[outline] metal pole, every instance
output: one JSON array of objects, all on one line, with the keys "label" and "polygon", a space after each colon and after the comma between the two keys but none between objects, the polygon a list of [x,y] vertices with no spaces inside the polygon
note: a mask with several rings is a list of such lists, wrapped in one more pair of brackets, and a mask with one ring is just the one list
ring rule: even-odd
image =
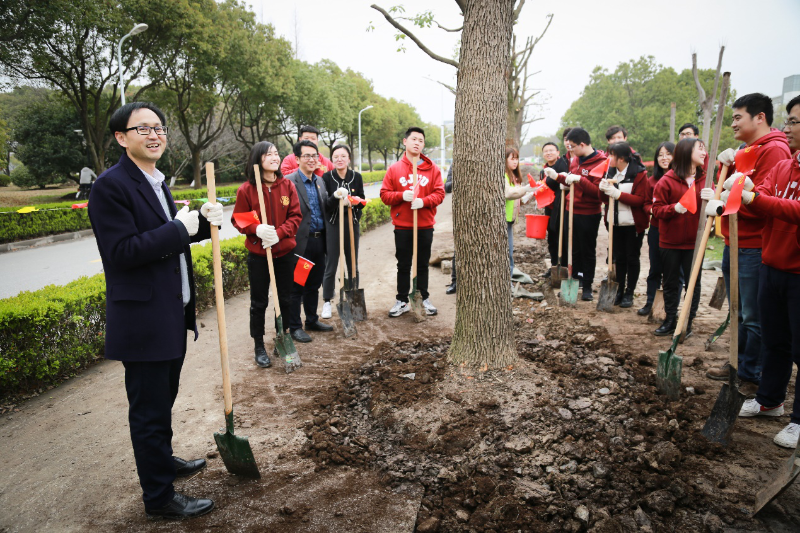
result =
[{"label": "metal pole", "polygon": [[443,120],[441,131],[441,155],[440,168],[444,169],[445,163],[445,127],[444,122]]},{"label": "metal pole", "polygon": [[362,154],[361,137],[361,114],[365,111],[374,107],[370,105],[359,111],[358,118],[358,169],[360,174],[362,171],[362,162],[363,158]]},{"label": "metal pole", "polygon": [[121,104],[126,105],[124,80],[122,60],[121,49],[122,45],[127,38],[140,33],[148,29],[148,25],[143,23],[136,24],[132,30],[120,39],[117,49],[117,55],[119,71],[119,85],[121,96]]}]

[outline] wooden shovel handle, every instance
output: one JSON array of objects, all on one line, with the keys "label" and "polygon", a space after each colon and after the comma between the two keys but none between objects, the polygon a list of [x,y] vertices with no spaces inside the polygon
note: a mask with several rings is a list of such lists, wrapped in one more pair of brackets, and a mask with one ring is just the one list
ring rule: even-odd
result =
[{"label": "wooden shovel handle", "polygon": [[615,201],[613,197],[609,197],[608,222],[609,243],[608,252],[608,269],[609,281],[611,281],[611,277],[613,264],[613,239],[615,208]]},{"label": "wooden shovel handle", "polygon": [[729,361],[731,366],[738,371],[738,327],[734,326],[738,324],[739,291],[739,274],[738,217],[737,213],[733,213],[729,215],[729,240],[730,270],[730,306],[732,322],[729,329],[731,334],[729,350]]},{"label": "wooden shovel handle", "polygon": [[340,281],[340,287],[344,287],[345,266],[346,258],[344,250],[344,199],[340,199],[338,208],[339,210],[339,252],[340,250],[339,259]]},{"label": "wooden shovel handle", "polygon": [[351,281],[354,281],[351,284],[351,289],[353,290],[357,288],[354,284],[356,277],[356,255],[354,239],[354,229],[353,212],[353,208],[351,205],[348,209],[350,243],[351,267]]},{"label": "wooden shovel handle", "polygon": [[568,244],[568,270],[569,278],[573,279],[573,260],[572,256],[573,242],[573,233],[574,193],[574,184],[573,182],[570,186],[569,215]]},{"label": "wooden shovel handle", "polygon": [[558,256],[557,260],[558,264],[559,269],[560,268],[563,255],[563,227],[565,207],[565,203],[564,199],[565,197],[564,190],[560,190],[560,201],[559,224],[559,233]]},{"label": "wooden shovel handle", "polygon": [[[232,411],[232,402],[227,340],[223,283],[221,263],[221,254],[219,238],[219,228],[212,223],[210,227],[212,247],[213,267],[215,298],[218,327],[221,365],[222,369],[224,406],[225,414],[229,415]],[[212,162],[206,162],[207,195],[210,203],[216,203],[216,196],[214,166]]]},{"label": "wooden shovel handle", "polygon": [[[418,237],[417,233],[418,231],[418,227],[417,210],[412,209],[413,227],[412,265],[411,272],[412,280],[417,277],[417,259]],[[412,185],[412,190],[416,188],[417,178],[417,158],[414,158],[413,162]],[[412,288],[413,290],[413,283]]]},{"label": "wooden shovel handle", "polygon": [[[265,249],[268,262],[268,267],[270,278],[270,284],[272,305],[276,318],[281,318],[280,308],[278,302],[277,282],[275,275],[271,247]],[[266,212],[263,191],[263,187],[261,181],[261,170],[259,164],[254,164],[254,173],[259,202],[261,221],[262,224],[267,224]],[[278,335],[284,334],[281,330]]]}]

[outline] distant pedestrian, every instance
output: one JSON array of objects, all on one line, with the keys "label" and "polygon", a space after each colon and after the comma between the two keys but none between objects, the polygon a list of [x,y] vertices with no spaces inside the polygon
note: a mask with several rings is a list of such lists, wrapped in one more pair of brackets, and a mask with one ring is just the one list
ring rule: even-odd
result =
[{"label": "distant pedestrian", "polygon": [[98,178],[92,169],[88,167],[83,167],[80,173],[79,186],[79,191],[75,199],[88,199],[93,182]]}]

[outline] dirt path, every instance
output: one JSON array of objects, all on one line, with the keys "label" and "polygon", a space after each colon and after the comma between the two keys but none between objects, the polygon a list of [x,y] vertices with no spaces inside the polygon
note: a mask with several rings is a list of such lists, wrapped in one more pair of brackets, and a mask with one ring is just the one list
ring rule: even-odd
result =
[{"label": "dirt path", "polygon": [[[227,301],[226,310],[237,434],[248,435],[262,474],[261,482],[240,482],[228,476],[219,457],[210,457],[208,469],[193,479],[176,484],[179,491],[215,498],[219,508],[207,517],[178,525],[150,525],[144,518],[129,437],[122,364],[106,360],[81,375],[21,406],[19,411],[0,420],[0,531],[175,530],[205,530],[213,528],[246,531],[272,526],[281,531],[413,531],[420,494],[395,493],[380,483],[377,474],[348,472],[314,473],[314,464],[297,456],[306,439],[302,431],[303,409],[318,390],[337,376],[366,360],[380,342],[451,335],[455,317],[455,298],[443,293],[449,278],[433,267],[430,280],[431,297],[440,314],[417,326],[409,315],[390,320],[386,313],[394,302],[396,272],[392,226],[388,224],[369,232],[362,238],[360,268],[370,321],[358,324],[358,336],[344,340],[338,331],[325,334],[311,332],[314,342],[297,346],[305,367],[289,376],[277,365],[263,371],[254,365],[248,327],[249,295],[244,293]],[[216,455],[213,434],[223,425],[216,315],[213,309],[200,316],[201,336],[189,349],[182,375],[181,391],[174,407],[175,454],[186,458]],[[434,247],[451,242],[450,195],[438,213]],[[339,327],[335,313],[331,323]]]}]

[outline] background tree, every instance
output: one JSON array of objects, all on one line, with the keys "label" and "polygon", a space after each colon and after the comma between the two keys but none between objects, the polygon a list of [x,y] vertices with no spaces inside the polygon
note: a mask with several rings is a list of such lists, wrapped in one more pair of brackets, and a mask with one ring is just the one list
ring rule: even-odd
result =
[{"label": "background tree", "polygon": [[709,146],[711,131],[711,118],[718,106],[717,100],[721,68],[725,47],[721,45],[719,54],[717,67],[714,78],[713,90],[706,95],[706,91],[702,84],[698,73],[697,62],[697,53],[692,53],[692,71],[693,77],[698,94],[698,102],[702,116],[701,137],[706,145]]}]

